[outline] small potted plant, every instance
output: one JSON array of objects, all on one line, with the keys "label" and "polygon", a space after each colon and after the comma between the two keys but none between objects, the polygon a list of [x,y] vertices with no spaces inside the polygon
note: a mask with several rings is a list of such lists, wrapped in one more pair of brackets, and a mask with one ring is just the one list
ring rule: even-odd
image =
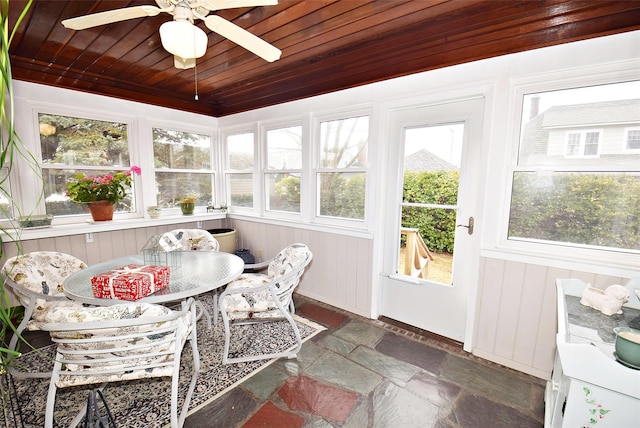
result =
[{"label": "small potted plant", "polygon": [[183,197],[180,201],[180,207],[183,214],[184,215],[189,215],[193,214],[195,207],[196,200],[197,198],[193,195],[188,195],[190,196]]},{"label": "small potted plant", "polygon": [[107,174],[94,176],[81,173],[72,176],[69,181],[67,188],[67,195],[73,202],[89,204],[89,208],[95,221],[100,221],[111,220],[113,216],[114,205],[127,196],[127,188],[131,186],[133,181],[133,174],[140,175],[141,171],[138,166],[132,166],[129,171],[120,171],[113,174]]}]

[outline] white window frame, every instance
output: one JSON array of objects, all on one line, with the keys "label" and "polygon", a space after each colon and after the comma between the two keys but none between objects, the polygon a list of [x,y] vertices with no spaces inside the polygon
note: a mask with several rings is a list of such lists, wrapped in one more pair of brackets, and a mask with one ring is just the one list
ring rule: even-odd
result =
[{"label": "white window frame", "polygon": [[[512,115],[508,122],[508,135],[511,141],[511,146],[505,191],[502,201],[501,220],[492,239],[496,243],[494,247],[504,258],[537,264],[542,258],[546,264],[565,268],[569,266],[590,271],[597,269],[602,272],[614,272],[619,273],[620,269],[637,272],[640,255],[640,251],[593,248],[583,245],[573,245],[569,244],[508,239],[509,214],[512,188],[513,172],[535,169],[542,171],[552,171],[557,168],[535,166],[519,167],[517,163],[520,138],[523,100],[525,95],[588,86],[612,84],[637,80],[637,70],[632,69],[621,71],[612,67],[612,71],[596,67],[592,70],[577,70],[565,71],[543,76],[515,79],[511,83],[511,91],[509,106]],[[578,171],[589,171],[584,167],[574,169]],[[617,170],[624,171],[628,169],[618,167]],[[562,169],[570,172],[571,168],[567,167]],[[604,168],[593,168],[594,172]],[[485,255],[492,255],[491,251],[485,253]],[[616,170],[613,166],[607,170]]]},{"label": "white window frame", "polygon": [[623,151],[627,153],[636,153],[640,152],[640,145],[639,147],[635,149],[631,148],[628,148],[629,139],[629,135],[631,131],[636,131],[640,133],[640,127],[626,127],[624,130],[624,136]]},{"label": "white window frame", "polygon": [[[365,108],[350,110],[343,110],[331,113],[313,115],[313,138],[312,165],[309,171],[311,172],[310,183],[312,191],[313,200],[310,206],[313,211],[310,213],[312,223],[360,230],[364,230],[368,229],[371,216],[371,208],[372,201],[371,192],[372,180],[370,172],[373,159],[372,141],[374,116],[372,108]],[[330,121],[343,120],[363,116],[368,116],[369,120],[367,158],[367,166],[360,168],[341,168],[333,169],[321,168],[321,123]],[[354,219],[325,216],[318,215],[319,209],[318,205],[319,197],[318,192],[319,184],[318,177],[320,173],[324,173],[328,172],[365,173],[365,194],[364,219]]]},{"label": "white window frame", "polygon": [[[259,142],[260,150],[259,161],[260,168],[259,177],[260,181],[259,190],[261,200],[260,211],[261,215],[265,217],[300,222],[303,218],[303,214],[309,209],[305,205],[306,196],[309,190],[306,184],[308,180],[308,176],[306,167],[309,164],[305,161],[308,157],[309,143],[305,129],[308,123],[303,117],[275,121],[263,122],[260,125]],[[267,135],[267,131],[282,129],[293,127],[301,127],[302,165],[300,169],[287,169],[286,172],[299,173],[300,179],[300,212],[291,212],[271,210],[267,209],[269,195],[268,194],[266,176],[283,170],[270,170],[268,167],[268,158]]]},{"label": "white window frame", "polygon": [[[211,177],[212,192],[216,200],[219,199],[218,184],[220,177],[220,156],[215,135],[211,128],[192,126],[187,126],[183,123],[166,121],[162,122],[152,121],[148,123],[149,143],[150,150],[153,154],[150,160],[152,162],[147,169],[153,173],[153,177],[148,185],[144,190],[151,189],[153,190],[145,192],[145,202],[149,205],[157,205],[157,190],[155,176],[155,172],[196,173],[203,174],[208,173]],[[155,168],[155,153],[153,153],[153,128],[169,130],[208,136],[210,143],[210,161],[211,169],[206,170],[177,169],[173,168],[163,169],[159,169]],[[170,215],[177,215],[181,213],[179,205],[175,207],[163,209]],[[195,209],[196,213],[206,211],[206,207],[197,205]]]},{"label": "white window frame", "polygon": [[[567,130],[565,136],[565,146],[564,157],[573,159],[578,158],[598,158],[600,155],[600,150],[602,142],[603,131],[600,129],[589,129],[577,130]],[[596,155],[589,155],[585,154],[587,134],[598,134],[598,149]],[[577,154],[572,154],[566,153],[569,145],[569,139],[571,135],[579,135],[579,149]]]},{"label": "white window frame", "polygon": [[[31,117],[32,131],[31,138],[22,139],[26,146],[36,159],[38,166],[42,168],[42,155],[39,132],[39,114],[47,114],[74,117],[93,120],[117,122],[127,124],[127,136],[129,147],[130,164],[140,166],[140,146],[133,142],[137,140],[138,132],[136,118],[128,115],[121,115],[88,109],[76,109],[71,107],[42,102],[28,102]],[[21,212],[33,214],[44,214],[46,211],[44,198],[39,198],[42,194],[42,182],[35,172],[29,168],[20,168],[21,172],[18,179],[20,189],[37,189],[33,192],[21,192],[20,205],[17,209]],[[143,200],[143,185],[141,176],[134,175],[134,185],[138,191],[134,194],[136,211],[128,213],[116,212],[113,219],[129,219],[142,218],[145,210]],[[54,218],[53,224],[66,224],[85,223],[90,217],[89,213],[85,216],[58,216]],[[108,167],[102,167],[99,169],[108,169]]]},{"label": "white window frame", "polygon": [[[259,172],[260,165],[259,158],[259,130],[256,124],[251,124],[221,129],[219,130],[220,138],[220,152],[221,170],[224,178],[219,183],[222,187],[220,195],[225,195],[225,202],[228,207],[228,212],[250,215],[257,215],[262,203],[262,197],[257,190],[261,188]],[[232,170],[230,167],[228,145],[227,137],[240,134],[253,134],[254,157],[253,162],[253,168],[244,170]],[[231,200],[229,181],[230,174],[252,173],[253,207],[242,207],[232,205]]]}]

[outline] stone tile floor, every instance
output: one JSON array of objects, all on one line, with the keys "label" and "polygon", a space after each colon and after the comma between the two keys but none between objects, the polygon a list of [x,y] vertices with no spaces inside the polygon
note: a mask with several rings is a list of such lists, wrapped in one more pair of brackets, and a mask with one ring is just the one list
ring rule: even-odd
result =
[{"label": "stone tile floor", "polygon": [[544,381],[475,357],[463,351],[460,344],[388,320],[376,321],[366,319],[305,298],[297,297],[297,313],[327,327],[325,331],[305,343],[297,359],[281,359],[260,372],[212,403],[187,418],[185,427],[253,428],[257,427],[292,428],[297,427],[394,428],[417,427],[457,428],[542,427],[544,419]]}]

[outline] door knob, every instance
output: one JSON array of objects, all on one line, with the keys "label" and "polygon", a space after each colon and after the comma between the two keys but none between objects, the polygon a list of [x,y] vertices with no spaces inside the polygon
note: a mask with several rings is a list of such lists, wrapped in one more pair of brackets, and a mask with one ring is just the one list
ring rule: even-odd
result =
[{"label": "door knob", "polygon": [[470,216],[472,217],[469,217],[468,223],[467,225],[461,224],[456,225],[456,227],[464,227],[468,229],[468,234],[471,235],[473,234],[474,228],[474,217]]}]

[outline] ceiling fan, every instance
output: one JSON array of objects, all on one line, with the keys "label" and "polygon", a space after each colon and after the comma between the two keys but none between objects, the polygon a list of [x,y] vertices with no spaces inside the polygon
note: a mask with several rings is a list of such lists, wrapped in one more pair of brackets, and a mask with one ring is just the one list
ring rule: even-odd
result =
[{"label": "ceiling fan", "polygon": [[202,20],[209,29],[241,46],[271,63],[280,58],[281,51],[265,41],[233,23],[217,15],[208,15],[212,11],[232,8],[276,5],[278,0],[154,0],[159,7],[147,5],[137,6],[101,12],[63,20],[62,23],[67,29],[80,30],[130,19],[157,15],[163,12],[174,16],[173,21],[166,22],[160,26],[161,41],[164,48],[174,56],[174,64],[176,68],[185,69],[194,67],[196,58],[202,57],[206,51],[208,40],[206,33],[193,23],[197,19]]}]

